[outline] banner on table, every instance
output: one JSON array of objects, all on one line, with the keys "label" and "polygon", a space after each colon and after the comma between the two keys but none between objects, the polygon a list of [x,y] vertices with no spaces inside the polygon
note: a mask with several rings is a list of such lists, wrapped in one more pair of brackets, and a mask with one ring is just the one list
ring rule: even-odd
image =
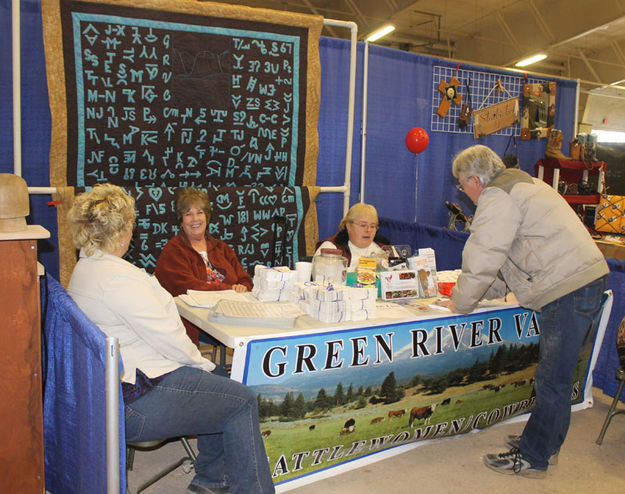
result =
[{"label": "banner on table", "polygon": [[[518,306],[457,316],[348,329],[336,329],[320,333],[248,341],[242,380],[258,394],[261,428],[275,483],[289,481],[365,457],[374,461],[377,453],[418,441],[463,433],[488,426],[532,409],[534,405],[533,378],[538,358],[539,318],[536,313]],[[582,350],[574,379],[572,403],[583,402],[592,346],[592,341]]]}]

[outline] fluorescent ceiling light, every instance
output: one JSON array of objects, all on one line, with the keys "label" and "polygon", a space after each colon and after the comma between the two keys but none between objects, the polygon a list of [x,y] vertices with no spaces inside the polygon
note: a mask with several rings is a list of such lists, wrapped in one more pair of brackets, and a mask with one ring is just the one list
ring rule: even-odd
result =
[{"label": "fluorescent ceiling light", "polygon": [[372,42],[373,42],[385,36],[391,32],[395,30],[395,26],[388,24],[390,25],[386,25],[370,34],[366,39],[365,41]]},{"label": "fluorescent ceiling light", "polygon": [[525,59],[524,59],[520,61],[515,64],[516,67],[524,67],[545,59],[548,56],[545,54],[538,54]]}]

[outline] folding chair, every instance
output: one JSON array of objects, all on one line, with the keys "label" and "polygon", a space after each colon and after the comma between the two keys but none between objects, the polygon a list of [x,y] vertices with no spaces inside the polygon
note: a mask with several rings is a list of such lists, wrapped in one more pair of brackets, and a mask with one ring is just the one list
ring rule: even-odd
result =
[{"label": "folding chair", "polygon": [[[187,454],[155,474],[138,486],[135,492],[137,494],[143,491],[164,477],[177,468],[182,465],[184,473],[190,473],[196,460],[196,456],[186,437],[181,437],[177,440],[181,442]],[[134,456],[136,450],[154,450],[163,445],[168,439],[139,442],[126,442],[126,472],[132,471],[134,466]],[[130,493],[127,481],[127,493]]]},{"label": "folding chair", "polygon": [[617,370],[616,377],[620,382],[620,384],[609,409],[600,433],[596,441],[597,444],[601,445],[605,434],[610,423],[613,417],[618,414],[625,414],[625,409],[621,409],[617,410],[616,407],[625,384],[625,319],[624,317],[618,328],[616,340],[617,351],[621,367]]}]

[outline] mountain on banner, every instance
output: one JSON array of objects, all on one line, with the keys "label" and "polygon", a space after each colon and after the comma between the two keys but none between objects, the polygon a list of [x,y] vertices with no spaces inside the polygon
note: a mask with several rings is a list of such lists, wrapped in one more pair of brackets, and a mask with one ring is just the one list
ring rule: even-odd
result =
[{"label": "mountain on banner", "polygon": [[[467,351],[447,351],[432,358],[422,356],[416,359],[410,358],[410,354],[403,349],[397,352],[393,363],[385,359],[382,364],[353,367],[346,366],[339,369],[325,370],[319,369],[315,372],[310,372],[303,380],[301,373],[286,379],[277,384],[263,384],[250,386],[256,393],[261,394],[264,398],[280,402],[289,391],[295,394],[302,393],[306,400],[315,398],[320,389],[324,388],[327,392],[332,393],[339,382],[346,386],[351,385],[356,389],[360,387],[378,388],[387,374],[393,371],[399,384],[407,384],[417,373],[423,378],[428,378],[449,372],[455,369],[471,367],[477,361],[481,362],[488,361],[492,355],[500,347],[485,346]],[[531,344],[531,342],[514,342],[515,348]],[[506,346],[513,346],[509,342]]]}]

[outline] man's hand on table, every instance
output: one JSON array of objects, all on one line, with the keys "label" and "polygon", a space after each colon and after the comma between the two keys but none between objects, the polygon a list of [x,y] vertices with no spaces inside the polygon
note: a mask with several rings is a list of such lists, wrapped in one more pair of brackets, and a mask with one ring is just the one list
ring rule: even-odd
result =
[{"label": "man's hand on table", "polygon": [[439,306],[444,307],[448,309],[452,312],[456,312],[455,309],[453,302],[451,299],[442,299],[438,301],[437,300],[436,305]]}]

